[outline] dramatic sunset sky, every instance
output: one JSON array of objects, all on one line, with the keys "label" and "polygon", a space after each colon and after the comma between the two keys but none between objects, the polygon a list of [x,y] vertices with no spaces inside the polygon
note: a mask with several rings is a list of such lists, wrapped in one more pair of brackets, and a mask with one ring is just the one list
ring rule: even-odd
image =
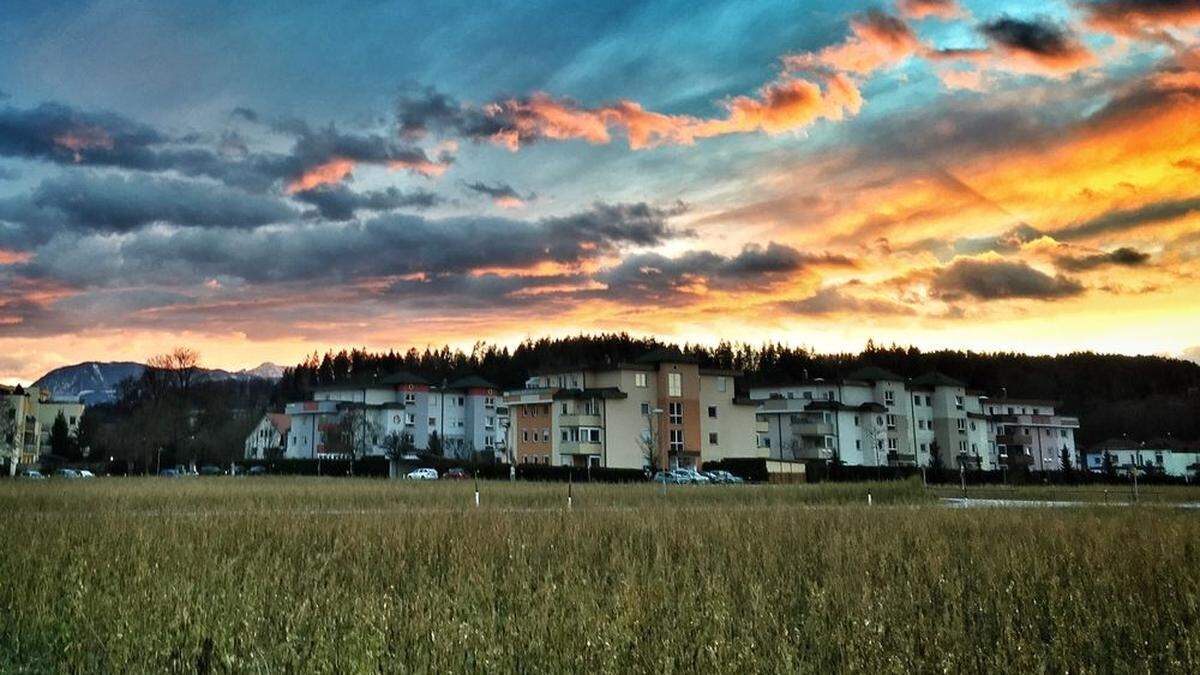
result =
[{"label": "dramatic sunset sky", "polygon": [[824,350],[859,350],[865,341],[1053,353],[1079,349],[1200,356],[1200,0],[987,1],[906,0],[884,5],[842,0],[377,2],[318,3],[68,2],[7,0],[0,23],[0,381],[30,381],[52,367],[85,360],[141,359],[181,343],[199,349],[206,365],[239,368],[270,360],[285,365],[326,347],[401,348],[616,330],[701,342],[779,340]]}]

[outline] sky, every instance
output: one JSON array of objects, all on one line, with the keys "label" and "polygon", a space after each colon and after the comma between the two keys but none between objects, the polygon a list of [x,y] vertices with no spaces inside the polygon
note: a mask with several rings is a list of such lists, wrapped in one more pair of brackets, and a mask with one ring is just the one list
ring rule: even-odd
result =
[{"label": "sky", "polygon": [[0,28],[0,382],[30,382],[51,368],[86,360],[140,360],[182,344],[199,350],[206,366],[234,368],[293,363],[329,348],[403,349],[614,331],[699,343],[780,341],[823,351],[858,351],[866,342],[1054,354],[1079,350],[1200,357],[1200,3],[1195,0],[963,1],[566,1],[274,3],[8,1]]}]

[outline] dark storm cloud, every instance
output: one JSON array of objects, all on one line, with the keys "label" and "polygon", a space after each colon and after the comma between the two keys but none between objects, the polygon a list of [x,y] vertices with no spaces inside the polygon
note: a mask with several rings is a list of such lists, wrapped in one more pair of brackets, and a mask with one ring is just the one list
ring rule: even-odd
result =
[{"label": "dark storm cloud", "polygon": [[705,251],[691,251],[672,258],[654,252],[626,257],[617,265],[599,272],[594,278],[608,288],[602,295],[607,299],[621,299],[644,302],[669,303],[704,289],[730,290],[762,290],[807,268],[819,265],[851,266],[854,262],[842,256],[809,254],[772,241],[767,247],[748,245],[737,255],[728,257]]},{"label": "dark storm cloud", "polygon": [[473,108],[465,106],[452,97],[430,86],[407,90],[398,97],[395,108],[398,127],[402,136],[418,138],[430,133],[434,133],[476,140],[487,139],[505,130],[505,124]]},{"label": "dark storm cloud", "polygon": [[1150,255],[1129,247],[1121,247],[1109,252],[1097,253],[1080,256],[1063,255],[1055,258],[1055,264],[1061,269],[1072,271],[1085,271],[1107,266],[1138,267],[1146,264],[1150,260]]},{"label": "dark storm cloud", "polygon": [[498,204],[511,204],[529,202],[537,197],[534,193],[523,195],[510,185],[502,182],[493,184],[489,184],[481,182],[464,183],[467,189],[490,198]]},{"label": "dark storm cloud", "polygon": [[151,127],[111,113],[84,112],[61,104],[46,103],[31,109],[7,107],[0,109],[0,156],[6,156],[66,163],[106,166],[135,166],[143,163],[148,148],[168,140],[165,136]]},{"label": "dark storm cloud", "polygon": [[[407,170],[429,176],[444,170],[454,158],[447,155],[431,158],[424,150],[376,133],[343,133],[333,126],[314,130],[301,120],[277,124],[276,130],[294,136],[294,145],[288,153],[251,152],[241,136],[228,131],[216,150],[197,144],[199,136],[189,135],[174,137],[116,114],[87,112],[53,102],[29,109],[0,108],[0,155],[77,166],[111,167],[148,172],[175,171],[190,177],[209,177],[243,189],[264,191],[281,182],[290,185],[311,175],[312,171],[335,160]],[[250,120],[253,111],[234,112],[240,117]],[[319,183],[301,185],[304,189]]]},{"label": "dark storm cloud", "polygon": [[437,205],[443,200],[434,193],[423,190],[404,192],[394,187],[389,187],[383,190],[356,192],[342,185],[323,185],[311,189],[298,192],[293,195],[293,199],[315,206],[319,216],[330,220],[341,221],[353,219],[358,211],[387,211],[405,208],[425,209]]},{"label": "dark storm cloud", "polygon": [[658,245],[680,234],[666,222],[672,211],[643,204],[596,204],[590,210],[569,216],[532,221],[471,217],[430,220],[415,215],[391,214],[341,225],[311,223],[244,230],[209,228],[154,228],[113,236],[60,236],[35,250],[33,260],[15,266],[25,276],[57,281],[75,288],[150,283],[187,285],[221,277],[253,282],[349,282],[366,278],[412,275],[431,277],[493,267],[524,268],[548,261],[571,264],[609,254],[626,245]]},{"label": "dark storm cloud", "polygon": [[1057,240],[1073,240],[1135,229],[1142,226],[1172,221],[1189,215],[1200,209],[1200,196],[1187,199],[1160,201],[1132,209],[1110,212],[1089,220],[1077,223],[1051,233]]},{"label": "dark storm cloud", "polygon": [[233,117],[242,119],[246,121],[255,123],[259,121],[259,116],[256,111],[247,107],[240,106],[234,108],[230,113]]},{"label": "dark storm cloud", "polygon": [[127,232],[154,223],[165,223],[181,226],[245,229],[295,219],[300,213],[283,201],[272,197],[253,194],[215,184],[138,174],[125,176],[76,171],[44,180],[29,194],[0,200],[0,220],[9,224],[0,234],[0,242],[24,249],[49,240],[58,233],[69,231],[107,232]]},{"label": "dark storm cloud", "polygon": [[1003,260],[960,259],[947,266],[933,271],[930,279],[929,294],[935,298],[952,302],[968,298],[987,301],[1019,298],[1043,300],[1052,300],[1081,295],[1085,289],[1078,281],[1061,275],[1050,276],[1022,262]]},{"label": "dark storm cloud", "polygon": [[861,284],[852,282],[844,285],[822,287],[809,297],[798,300],[775,303],[774,307],[781,311],[791,314],[810,316],[823,316],[846,313],[878,316],[893,315],[913,315],[917,312],[907,305],[880,298],[861,298],[845,292],[847,288],[852,288]]},{"label": "dark storm cloud", "polygon": [[1055,60],[1072,58],[1079,53],[1082,48],[1076,39],[1062,26],[1043,20],[1024,20],[1007,17],[1003,17],[980,25],[977,29],[992,42],[1007,49],[1028,54],[1039,59]]}]

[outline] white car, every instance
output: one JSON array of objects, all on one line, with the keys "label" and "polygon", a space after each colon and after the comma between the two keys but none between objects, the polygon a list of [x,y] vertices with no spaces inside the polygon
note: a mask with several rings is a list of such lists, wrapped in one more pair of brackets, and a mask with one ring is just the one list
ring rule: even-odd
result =
[{"label": "white car", "polygon": [[406,479],[411,480],[438,480],[439,476],[438,472],[432,468],[418,468],[406,474]]},{"label": "white car", "polygon": [[80,478],[90,479],[91,478],[95,478],[95,474],[89,470],[82,469],[77,471]]},{"label": "white car", "polygon": [[672,471],[684,481],[694,484],[707,484],[711,482],[709,478],[700,473],[694,469],[688,468],[679,468]]}]

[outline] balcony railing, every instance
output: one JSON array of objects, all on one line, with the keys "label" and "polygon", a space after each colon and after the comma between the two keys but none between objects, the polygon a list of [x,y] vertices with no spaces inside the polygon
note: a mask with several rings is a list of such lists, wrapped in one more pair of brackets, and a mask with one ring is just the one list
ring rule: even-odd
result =
[{"label": "balcony railing", "polygon": [[793,432],[802,436],[821,436],[832,435],[834,431],[832,424],[821,422],[799,422],[792,425]]}]

